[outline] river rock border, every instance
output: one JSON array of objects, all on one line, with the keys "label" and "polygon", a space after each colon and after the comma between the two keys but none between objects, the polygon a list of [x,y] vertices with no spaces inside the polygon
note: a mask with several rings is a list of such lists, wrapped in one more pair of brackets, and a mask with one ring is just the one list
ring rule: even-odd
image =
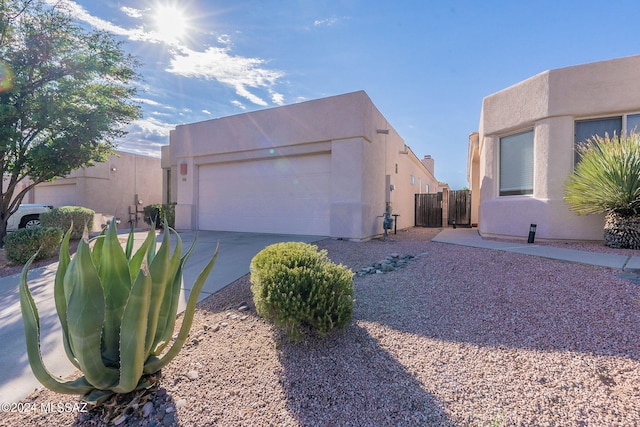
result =
[{"label": "river rock border", "polygon": [[359,276],[364,276],[370,274],[382,274],[398,270],[398,269],[406,267],[409,263],[419,257],[428,255],[426,253],[422,253],[415,255],[408,254],[406,255],[401,255],[397,253],[391,253],[382,260],[363,268],[356,273]]}]

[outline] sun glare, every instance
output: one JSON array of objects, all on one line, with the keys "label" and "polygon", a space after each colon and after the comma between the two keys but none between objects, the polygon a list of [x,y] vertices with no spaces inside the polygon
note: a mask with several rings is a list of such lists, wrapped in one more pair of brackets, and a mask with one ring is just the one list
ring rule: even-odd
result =
[{"label": "sun glare", "polygon": [[182,9],[175,5],[159,5],[155,13],[155,23],[158,33],[162,35],[165,40],[169,42],[173,42],[179,40],[185,36],[188,25],[187,24],[187,20]]}]

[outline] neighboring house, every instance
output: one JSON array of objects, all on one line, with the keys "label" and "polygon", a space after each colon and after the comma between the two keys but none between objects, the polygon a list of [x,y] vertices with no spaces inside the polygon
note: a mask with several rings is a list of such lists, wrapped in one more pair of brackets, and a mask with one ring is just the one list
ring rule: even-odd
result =
[{"label": "neighboring house", "polygon": [[364,91],[352,93],[179,126],[170,133],[170,144],[162,149],[162,166],[164,170],[165,201],[176,201],[176,228],[186,230],[215,230],[315,235],[360,240],[383,233],[381,216],[389,202],[394,214],[398,214],[398,229],[414,226],[414,193],[436,192],[439,186],[433,172],[433,160],[428,156],[421,162],[377,109]]},{"label": "neighboring house", "polygon": [[[156,203],[162,203],[162,170],[160,166],[160,159],[147,156],[118,151],[115,155],[111,155],[105,163],[97,163],[91,167],[79,169],[62,178],[49,182],[38,184],[25,197],[22,203],[39,203],[55,206],[80,206],[94,210],[97,215],[96,221],[100,222],[102,216],[109,218],[115,215],[120,219],[120,228],[128,228],[132,225],[139,227],[144,227],[142,212],[144,206]],[[94,224],[94,230],[99,228],[100,224]]]},{"label": "neighboring house", "polygon": [[603,240],[604,215],[578,216],[571,212],[563,199],[565,181],[573,171],[576,160],[575,147],[593,135],[618,134],[631,130],[640,123],[640,55],[546,71],[485,98],[483,102],[479,131],[470,135],[469,142],[468,177],[474,197],[471,222],[477,223],[481,236],[508,236],[527,237],[530,224],[537,224],[536,239]]}]

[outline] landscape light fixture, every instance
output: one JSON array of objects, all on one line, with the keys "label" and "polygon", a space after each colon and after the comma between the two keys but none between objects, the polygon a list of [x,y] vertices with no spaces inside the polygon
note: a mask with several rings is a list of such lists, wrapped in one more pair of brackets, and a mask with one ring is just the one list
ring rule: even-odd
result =
[{"label": "landscape light fixture", "polygon": [[535,236],[537,225],[535,224],[530,224],[530,226],[528,238],[527,243],[534,243]]}]

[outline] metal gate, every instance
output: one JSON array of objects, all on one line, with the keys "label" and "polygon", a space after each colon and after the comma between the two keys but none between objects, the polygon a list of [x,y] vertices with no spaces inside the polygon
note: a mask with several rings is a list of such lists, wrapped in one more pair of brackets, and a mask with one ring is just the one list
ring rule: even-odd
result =
[{"label": "metal gate", "polygon": [[471,227],[471,190],[458,190],[449,192],[448,215],[448,224],[458,226]]},{"label": "metal gate", "polygon": [[415,226],[430,227],[442,227],[442,192],[435,194],[415,194]]}]

